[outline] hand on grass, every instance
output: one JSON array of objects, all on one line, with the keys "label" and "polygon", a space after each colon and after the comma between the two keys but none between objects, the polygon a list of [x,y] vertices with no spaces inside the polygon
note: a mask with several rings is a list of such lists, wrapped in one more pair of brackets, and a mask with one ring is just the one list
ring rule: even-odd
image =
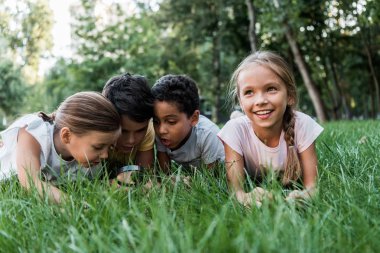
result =
[{"label": "hand on grass", "polygon": [[154,182],[150,179],[144,184],[143,188],[145,191],[149,191],[150,190],[154,187],[160,188],[161,187],[161,183],[159,182],[152,183]]},{"label": "hand on grass", "polygon": [[257,207],[261,207],[263,200],[266,199],[272,200],[274,198],[273,197],[272,193],[260,187],[255,187],[252,192],[247,193],[240,191],[236,193],[236,196],[239,202],[248,208],[252,206],[252,203],[255,203]]},{"label": "hand on grass", "polygon": [[178,178],[178,176],[173,174],[173,175],[170,176],[171,181],[174,186],[177,182],[177,181],[180,182],[182,181],[186,186],[191,187],[191,177],[189,176],[184,176],[180,175]]},{"label": "hand on grass", "polygon": [[291,192],[289,194],[286,198],[285,200],[288,202],[293,202],[299,200],[307,200],[311,198],[313,194],[314,191],[312,189],[308,190],[306,189],[304,190],[294,190]]}]

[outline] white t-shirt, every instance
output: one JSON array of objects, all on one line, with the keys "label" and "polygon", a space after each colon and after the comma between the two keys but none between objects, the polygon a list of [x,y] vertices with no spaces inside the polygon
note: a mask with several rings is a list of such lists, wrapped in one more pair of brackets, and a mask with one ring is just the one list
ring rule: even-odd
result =
[{"label": "white t-shirt", "polygon": [[[231,147],[234,151],[243,156],[245,169],[246,169],[250,176],[260,176],[260,171],[270,168],[276,171],[283,171],[287,157],[287,145],[284,136],[284,131],[282,131],[278,146],[272,148],[265,145],[254,133],[250,119],[245,115],[231,120],[230,119],[218,134],[219,138],[225,143]],[[295,146],[297,153],[301,153],[307,149],[316,139],[320,135],[323,130],[323,128],[309,116],[303,113],[295,111]]]},{"label": "white t-shirt", "polygon": [[218,126],[208,119],[207,117],[200,115],[199,118],[199,122],[192,129],[191,135],[187,141],[179,148],[173,151],[163,145],[160,141],[158,135],[156,138],[157,151],[167,153],[171,160],[173,160],[177,163],[187,167],[193,166],[194,167],[198,167],[202,164],[209,164],[218,161],[223,161],[225,156],[224,155],[224,148],[222,143],[217,136],[217,134],[220,130]]},{"label": "white t-shirt", "polygon": [[17,173],[16,154],[16,146],[18,139],[18,135],[20,128],[26,127],[26,131],[32,135],[37,141],[40,144],[41,150],[40,156],[41,170],[46,180],[55,183],[59,180],[76,180],[79,175],[90,178],[94,177],[100,173],[102,169],[102,166],[98,166],[90,168],[85,168],[79,165],[76,160],[68,161],[63,160],[59,154],[57,154],[53,141],[54,125],[44,121],[41,118],[34,114],[30,114],[20,118],[5,130],[0,133],[3,144],[0,148],[0,180],[8,178]]}]

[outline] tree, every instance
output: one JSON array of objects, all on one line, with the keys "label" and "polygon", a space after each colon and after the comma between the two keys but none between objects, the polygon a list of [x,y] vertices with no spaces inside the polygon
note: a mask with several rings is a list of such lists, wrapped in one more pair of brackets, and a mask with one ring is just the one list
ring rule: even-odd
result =
[{"label": "tree", "polygon": [[0,15],[2,20],[0,24],[1,29],[0,34],[3,39],[3,43],[7,49],[6,55],[14,61],[23,66],[23,72],[33,84],[37,80],[40,58],[44,56],[52,47],[52,38],[51,34],[52,22],[52,13],[47,0],[27,0],[13,1],[1,0]]},{"label": "tree", "polygon": [[[179,1],[167,0],[160,3],[159,18],[162,27],[165,27],[173,33],[174,41],[182,40],[190,52],[194,52],[194,57],[192,64],[198,68],[196,72],[185,72],[190,65],[182,66],[182,71],[191,75],[197,82],[203,96],[207,97],[211,100],[212,108],[212,118],[215,122],[219,121],[220,112],[217,110],[221,107],[223,94],[222,92],[225,88],[236,62],[242,58],[246,51],[249,51],[249,44],[241,43],[248,41],[245,30],[246,24],[241,20],[247,20],[246,16],[241,17],[241,13],[246,13],[244,3],[233,1],[224,1],[220,0],[216,1],[202,1],[198,0],[194,1],[189,1],[181,0]],[[182,55],[176,55],[177,59]]]},{"label": "tree", "polygon": [[[281,7],[277,0],[274,0],[274,5],[276,10],[279,15],[281,24],[289,45],[294,57],[296,63],[301,74],[310,97],[313,103],[318,119],[322,122],[326,121],[327,117],[325,111],[320,94],[311,76],[309,68],[304,58],[304,56],[299,46],[296,35],[289,21],[287,13],[283,11],[286,10],[286,5],[292,4],[288,2],[281,2]],[[280,14],[280,10],[284,14],[282,15]]]},{"label": "tree", "polygon": [[2,112],[6,115],[11,115],[19,112],[22,107],[25,96],[27,92],[27,88],[22,78],[20,73],[20,69],[15,66],[11,61],[7,60],[1,60],[0,63],[0,108]]},{"label": "tree", "polygon": [[258,47],[257,45],[256,26],[256,13],[254,4],[254,0],[245,0],[246,2],[249,20],[249,26],[248,35],[250,40],[250,44],[252,52],[256,51]]}]

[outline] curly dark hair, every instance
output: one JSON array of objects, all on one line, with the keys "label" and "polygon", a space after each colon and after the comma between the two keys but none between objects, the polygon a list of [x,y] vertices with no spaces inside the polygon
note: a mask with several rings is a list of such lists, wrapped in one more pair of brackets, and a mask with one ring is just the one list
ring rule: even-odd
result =
[{"label": "curly dark hair", "polygon": [[200,105],[197,85],[194,80],[187,76],[183,75],[173,75],[169,74],[162,77],[156,81],[152,88],[152,93],[155,100],[169,102],[176,104],[180,112],[184,112],[188,117],[192,116],[195,110],[199,110]]},{"label": "curly dark hair", "polygon": [[135,121],[139,122],[143,122],[149,120],[153,115],[153,107],[154,99],[149,86],[146,78],[142,76],[138,75],[132,75],[126,72],[126,74],[115,76],[108,80],[103,89],[102,94],[112,102],[121,116],[125,115]]}]

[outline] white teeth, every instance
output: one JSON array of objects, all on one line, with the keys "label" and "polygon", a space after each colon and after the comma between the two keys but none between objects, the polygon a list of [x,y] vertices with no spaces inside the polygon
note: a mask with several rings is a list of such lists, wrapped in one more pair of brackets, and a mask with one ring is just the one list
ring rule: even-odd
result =
[{"label": "white teeth", "polygon": [[259,111],[255,112],[256,114],[261,115],[267,114],[271,112],[270,110],[267,110],[263,111]]}]

